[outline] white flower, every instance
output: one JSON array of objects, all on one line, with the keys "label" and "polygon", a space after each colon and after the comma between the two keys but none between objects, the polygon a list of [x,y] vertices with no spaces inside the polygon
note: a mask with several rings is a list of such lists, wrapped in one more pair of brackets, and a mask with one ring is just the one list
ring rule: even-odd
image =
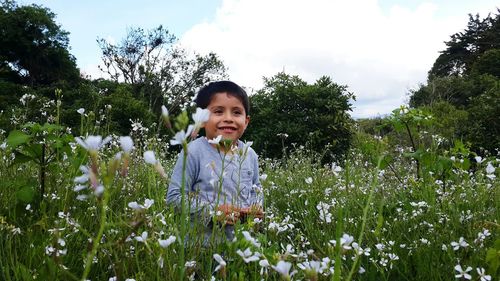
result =
[{"label": "white flower", "polygon": [[169,115],[168,109],[163,105],[162,104],[161,109],[162,113],[161,113],[163,117],[168,117]]},{"label": "white flower", "polygon": [[58,244],[63,247],[67,244],[66,243],[63,239],[59,238],[58,240]]},{"label": "white flower", "polygon": [[493,179],[497,177],[494,175],[495,169],[491,163],[492,162],[489,162],[486,168],[486,172],[487,174],[486,176],[491,179]]},{"label": "white flower", "polygon": [[260,174],[260,179],[261,181],[265,181],[267,179],[268,175],[266,174],[262,174],[261,176]]},{"label": "white flower", "polygon": [[7,143],[6,142],[2,142],[4,143],[0,144],[0,149],[5,150],[7,146]]},{"label": "white flower", "polygon": [[140,235],[142,236],[136,236],[135,239],[136,240],[140,242],[144,242],[145,243],[148,237],[148,233],[149,232],[145,231]]},{"label": "white flower", "polygon": [[189,268],[197,266],[196,265],[196,261],[186,261],[185,266],[185,267]]},{"label": "white flower", "polygon": [[144,206],[145,209],[147,209],[151,207],[154,202],[154,200],[152,199],[145,199]]},{"label": "white flower", "polygon": [[81,184],[84,183],[88,182],[89,178],[89,175],[88,174],[84,174],[80,176],[74,178],[74,182],[77,183]]},{"label": "white flower", "polygon": [[149,150],[144,152],[144,158],[145,162],[149,164],[154,165],[158,162],[155,157],[155,153],[154,152]]},{"label": "white flower", "polygon": [[354,248],[357,255],[361,255],[370,256],[371,249],[369,248],[364,249],[360,247],[358,243],[354,242],[353,244],[352,242],[352,248]]},{"label": "white flower", "polygon": [[51,246],[46,246],[45,248],[45,252],[47,255],[51,255],[55,250],[55,248]]},{"label": "white flower", "polygon": [[[272,266],[272,268],[278,272],[284,277],[286,278],[292,276],[290,275],[290,271],[292,264],[289,262],[283,261],[279,261],[276,266]],[[292,274],[293,276],[293,273]]]},{"label": "white flower", "polygon": [[209,120],[210,111],[207,109],[197,108],[195,113],[193,114],[192,115],[193,120],[195,123],[195,127],[200,126],[201,126],[201,124]]},{"label": "white flower", "polygon": [[[354,241],[354,237],[344,233],[342,237],[340,239],[340,243],[342,247],[346,250],[352,249],[353,248],[349,245]],[[330,240],[329,242],[335,246],[337,241],[335,240]]]},{"label": "white flower", "polygon": [[335,163],[332,163],[332,167],[331,168],[332,172],[336,175],[339,174],[337,173],[342,171],[342,168]]},{"label": "white flower", "polygon": [[171,145],[181,145],[191,133],[193,130],[193,125],[189,125],[186,131],[182,130],[176,133],[174,137],[170,142]]},{"label": "white flower", "polygon": [[216,254],[213,255],[213,258],[218,262],[218,266],[216,267],[214,271],[216,272],[217,271],[226,266],[226,262],[224,260],[220,255],[216,253]]},{"label": "white flower", "polygon": [[119,139],[120,145],[122,149],[125,153],[128,153],[134,148],[133,143],[133,142],[130,136],[120,136]]},{"label": "white flower", "polygon": [[85,109],[84,108],[80,108],[77,110],[77,114],[78,113],[81,115],[83,115],[85,111]]},{"label": "white flower", "polygon": [[82,190],[87,188],[87,186],[79,184],[78,184],[72,189],[76,192],[78,192]]},{"label": "white flower", "polygon": [[270,265],[268,261],[269,260],[264,259],[259,261],[259,266],[261,267],[260,274],[261,275],[263,275],[265,272],[267,275],[267,269]]},{"label": "white flower", "polygon": [[170,245],[176,241],[176,237],[172,235],[170,236],[165,240],[158,239],[160,240],[158,240],[159,244],[162,248],[166,248]]},{"label": "white flower", "polygon": [[102,184],[98,184],[94,191],[94,194],[97,196],[103,195],[102,194],[104,191],[104,186]]},{"label": "white flower", "polygon": [[486,239],[487,237],[491,235],[491,234],[488,229],[483,229],[483,231],[478,233],[478,238],[473,242],[480,243]]},{"label": "white flower", "polygon": [[222,139],[222,135],[218,135],[217,137],[211,140],[208,140],[208,143],[213,144],[219,144],[219,143]]},{"label": "white flower", "polygon": [[481,281],[488,281],[492,280],[492,277],[489,275],[485,275],[485,269],[483,268],[476,268],[477,273],[479,274],[480,280]]},{"label": "white flower", "polygon": [[112,277],[111,277],[107,280],[110,281],[117,281],[118,280],[116,276]]},{"label": "white flower", "polygon": [[136,210],[140,210],[144,207],[143,206],[139,204],[135,201],[131,202],[128,203],[128,207],[129,207]]},{"label": "white flower", "polygon": [[307,184],[311,184],[313,181],[312,177],[309,177],[305,179],[305,181]]},{"label": "white flower", "polygon": [[252,237],[248,231],[243,231],[242,233],[247,241],[251,242],[255,247],[260,247],[261,245],[256,239]]},{"label": "white flower", "polygon": [[317,261],[305,261],[305,262],[297,264],[297,266],[301,269],[305,271],[313,271],[318,273],[322,273],[323,271],[322,267],[321,266],[321,262]]},{"label": "white flower", "polygon": [[88,136],[84,142],[81,138],[77,137],[76,136],[75,141],[88,151],[92,151],[96,152],[97,151],[111,140],[111,137],[106,137],[103,141],[101,136]]},{"label": "white flower", "polygon": [[461,247],[465,248],[469,246],[469,245],[465,240],[463,237],[460,237],[458,242],[451,242],[451,245],[455,251],[459,249]]},{"label": "white flower", "polygon": [[477,163],[481,163],[483,160],[481,156],[478,156],[474,157]]},{"label": "white flower", "polygon": [[470,266],[468,267],[464,270],[462,269],[461,265],[457,265],[453,268],[459,273],[456,275],[455,274],[455,278],[464,278],[470,280],[471,280],[472,276],[469,274],[468,273],[473,269]]},{"label": "white flower", "polygon": [[242,257],[246,264],[247,263],[259,260],[260,255],[258,252],[252,253],[252,252],[248,247],[243,253],[241,250],[237,250],[237,252],[236,253]]},{"label": "white flower", "polygon": [[150,199],[145,199],[144,205],[139,204],[136,202],[135,201],[131,202],[128,203],[128,207],[129,207],[135,210],[140,210],[149,209],[152,205],[154,202],[154,200]]},{"label": "white flower", "polygon": [[250,148],[253,144],[253,142],[251,141],[245,141],[245,143],[243,145],[243,151],[247,151],[249,147]]},{"label": "white flower", "polygon": [[420,240],[422,244],[426,244],[426,245],[430,244],[428,239],[422,238]]},{"label": "white flower", "polygon": [[399,260],[399,256],[395,255],[397,254],[389,253],[388,256],[390,260]]},{"label": "white flower", "polygon": [[80,201],[85,201],[87,198],[88,200],[88,196],[86,195],[79,195],[75,198]]},{"label": "white flower", "polygon": [[329,211],[330,205],[326,203],[320,201],[316,207],[319,212],[320,219],[325,222],[327,223],[331,223],[332,219],[332,215]]}]

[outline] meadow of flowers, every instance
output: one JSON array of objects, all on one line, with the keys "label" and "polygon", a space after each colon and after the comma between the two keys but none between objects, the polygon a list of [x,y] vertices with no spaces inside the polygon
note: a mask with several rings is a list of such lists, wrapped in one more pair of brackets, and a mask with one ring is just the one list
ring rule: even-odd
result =
[{"label": "meadow of flowers", "polygon": [[[500,257],[499,217],[500,187],[498,177],[499,155],[465,155],[459,151],[443,154],[452,166],[441,175],[424,169],[421,176],[416,173],[415,162],[404,156],[409,148],[395,147],[382,150],[378,145],[383,139],[372,138],[373,147],[370,154],[355,147],[341,163],[320,163],[318,154],[298,146],[283,159],[261,159],[261,177],[265,214],[264,219],[252,218],[235,225],[235,239],[204,247],[195,239],[198,229],[191,224],[186,213],[176,211],[164,202],[170,174],[177,155],[170,146],[185,146],[204,118],[200,111],[193,115],[194,126],[188,128],[187,118],[179,118],[174,139],[167,139],[155,133],[158,128],[145,128],[135,119],[129,136],[113,136],[106,132],[104,122],[88,124],[82,108],[82,126],[78,134],[58,125],[58,116],[53,117],[52,124],[19,124],[17,130],[0,135],[0,280],[339,280],[498,280]],[[164,111],[164,124],[172,128],[168,114]],[[384,160],[386,154],[392,155],[390,166]]]}]

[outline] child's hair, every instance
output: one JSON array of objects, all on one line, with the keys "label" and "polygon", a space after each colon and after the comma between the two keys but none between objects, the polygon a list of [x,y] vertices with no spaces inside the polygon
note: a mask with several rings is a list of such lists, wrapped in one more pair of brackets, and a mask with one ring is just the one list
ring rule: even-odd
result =
[{"label": "child's hair", "polygon": [[215,81],[217,82],[212,82],[200,89],[194,101],[198,107],[203,108],[207,108],[213,96],[218,93],[226,93],[235,97],[240,100],[243,105],[246,115],[250,114],[249,113],[249,99],[247,94],[244,89],[235,83],[230,81]]}]

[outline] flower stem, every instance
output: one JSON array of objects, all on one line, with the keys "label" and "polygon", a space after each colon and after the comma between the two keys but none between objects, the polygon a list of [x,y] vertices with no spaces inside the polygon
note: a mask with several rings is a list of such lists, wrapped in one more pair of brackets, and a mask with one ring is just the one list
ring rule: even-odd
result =
[{"label": "flower stem", "polygon": [[[378,182],[378,171],[382,161],[383,157],[380,157],[378,163],[377,168],[374,173],[373,176],[374,177],[370,188],[370,192],[365,206],[363,211],[363,215],[361,228],[360,233],[358,240],[358,244],[361,246],[362,244],[364,231],[366,224],[368,213],[373,196],[375,188]],[[361,255],[357,254],[348,276],[346,280],[349,281],[352,279],[355,270],[359,261],[360,256]]]},{"label": "flower stem", "polygon": [[84,281],[86,280],[91,268],[92,262],[97,252],[101,238],[102,238],[106,224],[107,214],[107,204],[109,197],[109,193],[107,189],[104,191],[103,198],[101,204],[100,226],[96,237],[94,238],[92,248],[90,252],[88,254],[86,260],[83,274],[81,280]]},{"label": "flower stem", "polygon": [[181,192],[181,212],[180,233],[180,237],[179,241],[180,245],[179,254],[179,260],[180,276],[179,280],[184,280],[185,268],[185,247],[184,242],[185,244],[186,228],[186,218],[187,214],[186,209],[185,195],[186,175],[185,176],[186,170],[186,166],[187,162],[188,152],[187,142],[185,140],[183,143],[183,162],[182,167]]}]

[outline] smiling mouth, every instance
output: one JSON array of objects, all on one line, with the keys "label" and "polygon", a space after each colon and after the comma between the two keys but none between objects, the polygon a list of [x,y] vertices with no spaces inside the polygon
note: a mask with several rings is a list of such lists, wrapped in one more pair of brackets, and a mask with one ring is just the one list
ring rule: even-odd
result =
[{"label": "smiling mouth", "polygon": [[226,132],[233,132],[237,130],[236,128],[232,127],[219,127],[218,129],[223,131]]}]

